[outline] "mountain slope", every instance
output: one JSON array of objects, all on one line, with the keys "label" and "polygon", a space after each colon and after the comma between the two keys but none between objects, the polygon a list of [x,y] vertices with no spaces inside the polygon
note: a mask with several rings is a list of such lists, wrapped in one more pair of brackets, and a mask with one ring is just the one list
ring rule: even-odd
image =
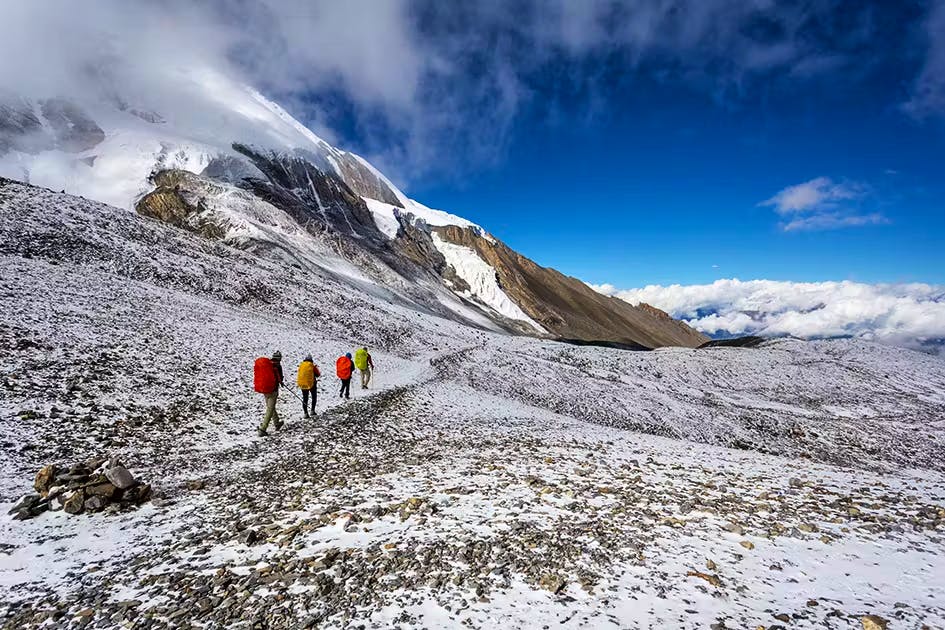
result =
[{"label": "mountain slope", "polygon": [[694,347],[706,341],[702,335],[681,322],[674,320],[664,313],[647,305],[634,306],[615,298],[601,295],[579,280],[567,277],[553,269],[541,267],[495,239],[485,239],[468,228],[446,226],[435,228],[434,232],[445,241],[468,248],[495,269],[499,283],[521,308],[544,329],[559,337],[586,340],[614,341],[619,343],[636,344],[651,348],[670,345]]},{"label": "mountain slope", "polygon": [[[411,199],[361,157],[331,146],[255,91],[211,74],[194,81],[192,111],[187,118],[118,101],[76,104],[62,99],[30,100],[7,96],[0,110],[0,175],[72,192],[164,220],[209,237],[300,264],[343,268],[349,278],[369,279],[415,307],[487,328],[532,335],[619,342],[650,348],[667,345],[698,346],[705,337],[657,312],[596,295],[579,281],[541,267],[515,253],[464,218],[428,208]],[[275,238],[269,221],[278,213],[281,233],[296,233],[292,239]],[[260,202],[273,210],[260,211]],[[285,215],[294,226],[282,224]]]}]

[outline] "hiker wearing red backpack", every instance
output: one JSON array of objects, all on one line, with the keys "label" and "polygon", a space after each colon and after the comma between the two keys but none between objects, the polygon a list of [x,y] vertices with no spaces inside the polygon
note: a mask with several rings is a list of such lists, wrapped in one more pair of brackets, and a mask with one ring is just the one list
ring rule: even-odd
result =
[{"label": "hiker wearing red backpack", "polygon": [[354,367],[352,359],[352,355],[349,353],[338,358],[336,362],[336,373],[341,382],[340,396],[346,399],[350,399],[350,384]]},{"label": "hiker wearing red backpack", "polygon": [[279,417],[276,407],[279,385],[285,385],[281,363],[282,356],[280,351],[276,351],[271,358],[259,357],[254,364],[254,390],[265,395],[266,409],[264,419],[258,430],[259,437],[267,436],[267,431],[270,421],[274,422],[277,430],[282,429],[283,423]]}]

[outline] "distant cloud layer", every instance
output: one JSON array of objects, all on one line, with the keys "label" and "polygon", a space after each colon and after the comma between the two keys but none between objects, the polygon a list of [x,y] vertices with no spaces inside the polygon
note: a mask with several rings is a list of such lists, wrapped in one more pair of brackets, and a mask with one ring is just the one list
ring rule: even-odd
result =
[{"label": "distant cloud layer", "polygon": [[773,208],[783,219],[780,227],[785,231],[821,230],[887,223],[888,219],[879,212],[863,212],[860,202],[869,196],[868,186],[854,182],[843,182],[837,183],[827,177],[819,177],[803,183],[787,187],[759,205]]},{"label": "distant cloud layer", "polygon": [[620,290],[610,285],[591,285],[599,292],[617,297],[633,304],[644,302],[662,309],[711,336],[733,336],[751,334],[813,338],[852,336],[923,349],[936,349],[945,338],[945,287],[925,284],[866,284],[847,281],[804,283],[763,280],[743,281],[736,279],[723,279],[707,285],[652,285],[639,289]]}]

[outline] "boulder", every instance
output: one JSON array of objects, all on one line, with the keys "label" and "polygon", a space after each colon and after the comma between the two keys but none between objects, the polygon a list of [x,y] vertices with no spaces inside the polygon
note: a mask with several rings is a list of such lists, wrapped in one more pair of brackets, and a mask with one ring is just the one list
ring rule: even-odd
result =
[{"label": "boulder", "polygon": [[114,496],[117,490],[116,486],[110,482],[106,481],[106,482],[90,486],[85,489],[86,494],[92,496],[110,498]]},{"label": "boulder", "polygon": [[250,528],[243,531],[238,535],[238,540],[242,543],[249,546],[253,545],[259,540],[259,536],[256,530]]},{"label": "boulder", "polygon": [[52,486],[57,474],[57,467],[54,465],[47,465],[40,469],[35,478],[34,483],[34,489],[45,498],[49,489]]},{"label": "boulder", "polygon": [[116,487],[123,490],[130,488],[135,485],[135,480],[133,476],[125,467],[120,464],[116,464],[108,469],[105,474],[109,482],[111,482]]},{"label": "boulder", "polygon": [[106,505],[106,499],[101,496],[91,496],[84,500],[84,509],[88,512],[98,512],[104,509]]},{"label": "boulder", "polygon": [[25,494],[20,500],[16,502],[8,512],[8,514],[13,515],[23,510],[27,510],[27,511],[40,501],[42,497],[38,494]]},{"label": "boulder", "polygon": [[138,505],[148,500],[151,495],[151,486],[148,484],[138,484],[124,491],[121,496],[121,502]]},{"label": "boulder", "polygon": [[861,623],[864,630],[886,630],[888,622],[886,619],[876,615],[866,615],[861,618]]},{"label": "boulder", "polygon": [[558,593],[565,587],[566,582],[562,577],[552,574],[544,574],[539,581],[539,585],[544,589],[550,591],[553,595]]},{"label": "boulder", "polygon": [[85,498],[84,490],[77,490],[65,499],[63,505],[63,509],[66,513],[73,514],[79,514],[83,510]]}]

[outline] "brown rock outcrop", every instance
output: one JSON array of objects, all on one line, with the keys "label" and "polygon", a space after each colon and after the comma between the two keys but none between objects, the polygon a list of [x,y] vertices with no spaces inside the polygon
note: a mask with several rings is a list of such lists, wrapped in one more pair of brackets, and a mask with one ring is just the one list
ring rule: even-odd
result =
[{"label": "brown rock outcrop", "polygon": [[578,279],[566,276],[553,269],[542,267],[496,240],[484,238],[477,230],[455,226],[431,228],[444,240],[473,249],[496,270],[498,282],[511,299],[530,317],[551,333],[559,337],[589,341],[606,341],[640,345],[650,348],[665,346],[696,347],[707,341],[706,337],[682,322],[673,319],[665,312],[645,304],[635,306],[618,299],[600,294]]}]

